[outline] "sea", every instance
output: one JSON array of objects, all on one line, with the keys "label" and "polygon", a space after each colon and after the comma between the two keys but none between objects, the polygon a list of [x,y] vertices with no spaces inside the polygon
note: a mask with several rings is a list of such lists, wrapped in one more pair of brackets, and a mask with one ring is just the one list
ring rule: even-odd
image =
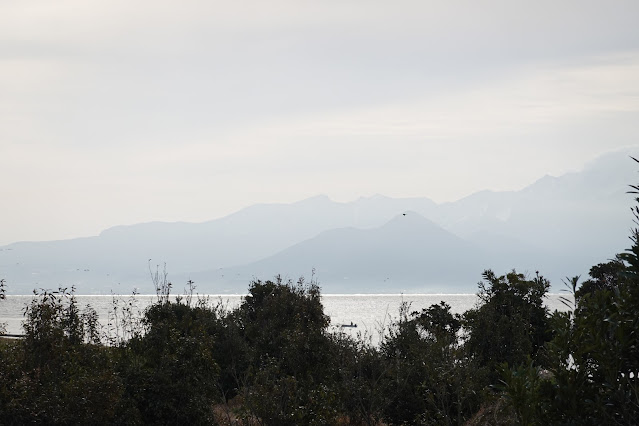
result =
[{"label": "sea", "polygon": [[[409,312],[418,311],[443,301],[450,306],[452,312],[461,314],[477,306],[479,300],[476,294],[325,294],[321,296],[325,314],[330,317],[330,330],[344,332],[352,336],[373,342],[382,340],[390,325],[400,317],[400,306],[405,306]],[[113,318],[114,309],[128,309],[135,315],[142,315],[145,308],[158,300],[156,295],[119,296],[115,295],[75,295],[80,310],[89,305],[98,313],[100,323],[106,328],[110,317]],[[22,334],[25,308],[33,299],[33,295],[7,295],[5,300],[0,300],[0,324],[5,323],[7,334]],[[206,300],[209,305],[219,305],[226,309],[233,309],[241,303],[245,295],[193,295],[193,304],[198,297]],[[560,298],[565,298],[567,294],[548,294],[545,298],[545,305],[551,310],[565,311],[569,309]]]}]

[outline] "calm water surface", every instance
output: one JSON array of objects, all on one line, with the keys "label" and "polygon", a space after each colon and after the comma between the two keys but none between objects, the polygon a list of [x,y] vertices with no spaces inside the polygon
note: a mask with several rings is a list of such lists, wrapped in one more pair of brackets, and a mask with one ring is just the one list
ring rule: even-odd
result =
[{"label": "calm water surface", "polygon": [[[417,311],[443,301],[449,304],[453,313],[462,313],[475,306],[478,300],[476,294],[326,294],[321,296],[325,313],[331,318],[331,328],[338,329],[341,324],[358,324],[353,328],[342,328],[342,330],[352,335],[360,334],[378,340],[380,331],[386,328],[393,320],[398,318],[400,305],[404,302],[408,303],[411,311]],[[156,296],[138,295],[133,299],[128,296],[96,295],[86,296],[76,296],[80,310],[88,304],[98,311],[101,323],[105,326],[115,307],[129,307],[135,312],[142,313],[146,307],[157,300]],[[14,334],[22,333],[21,325],[25,306],[31,301],[33,296],[24,296],[12,295],[0,301],[0,323],[7,324],[7,333]],[[207,295],[209,302],[216,303],[220,302],[229,309],[237,307],[245,295]],[[560,301],[561,294],[549,294],[546,298],[546,305],[551,311],[568,309]]]}]

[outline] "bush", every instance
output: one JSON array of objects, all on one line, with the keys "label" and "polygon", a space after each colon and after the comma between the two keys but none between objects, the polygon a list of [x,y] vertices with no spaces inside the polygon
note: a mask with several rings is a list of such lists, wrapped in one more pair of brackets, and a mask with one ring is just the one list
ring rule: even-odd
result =
[{"label": "bush", "polygon": [[11,424],[37,423],[58,424],[114,423],[122,411],[123,385],[115,370],[111,353],[108,349],[91,343],[90,331],[84,325],[84,314],[79,312],[73,293],[61,288],[58,292],[38,292],[25,312],[26,320],[24,326],[26,337],[20,341],[8,342],[0,347],[0,360],[3,366],[0,376],[0,409],[3,423]]},{"label": "bush", "polygon": [[477,374],[472,360],[465,357],[458,336],[461,325],[460,316],[450,313],[450,306],[442,302],[421,311],[408,314],[409,306],[405,304],[401,307],[399,320],[391,325],[389,336],[382,344],[381,351],[387,361],[388,369],[383,386],[385,394],[389,395],[390,400],[384,410],[384,419],[391,424],[460,424],[471,416],[479,407],[478,393],[481,389],[481,382],[474,380]]},{"label": "bush", "polygon": [[192,307],[179,301],[174,303],[165,300],[152,305],[146,310],[143,320],[144,332],[119,348],[118,369],[124,380],[126,387],[126,396],[133,401],[139,412],[140,420],[146,424],[206,424],[213,421],[213,405],[219,398],[217,388],[219,368],[213,357],[214,340],[210,332],[211,324],[217,321],[215,311],[202,307]]},{"label": "bush", "polygon": [[552,338],[548,325],[548,311],[543,302],[550,285],[548,281],[538,274],[532,279],[528,279],[523,275],[513,271],[503,276],[497,276],[488,269],[483,275],[484,280],[479,283],[479,294],[480,304],[477,308],[467,311],[464,316],[464,327],[467,332],[466,347],[470,356],[490,371],[490,379],[495,385],[498,377],[497,372],[500,364],[505,363],[512,367],[526,363],[529,357],[541,363],[543,345]]}]

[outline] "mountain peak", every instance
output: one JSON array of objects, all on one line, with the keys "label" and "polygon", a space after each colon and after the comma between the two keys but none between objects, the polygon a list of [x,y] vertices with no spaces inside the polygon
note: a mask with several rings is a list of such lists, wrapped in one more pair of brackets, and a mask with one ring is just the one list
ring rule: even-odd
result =
[{"label": "mountain peak", "polygon": [[415,211],[406,211],[394,217],[380,228],[400,230],[411,232],[415,232],[416,230],[431,229],[443,229],[433,222]]},{"label": "mountain peak", "polygon": [[323,194],[319,194],[293,203],[291,204],[304,204],[323,203],[328,203],[332,202],[332,201],[328,195]]}]

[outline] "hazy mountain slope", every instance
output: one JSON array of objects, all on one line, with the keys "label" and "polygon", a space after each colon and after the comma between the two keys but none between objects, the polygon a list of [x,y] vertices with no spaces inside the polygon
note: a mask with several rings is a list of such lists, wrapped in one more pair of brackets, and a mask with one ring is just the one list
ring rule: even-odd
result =
[{"label": "hazy mountain slope", "polygon": [[[152,292],[148,268],[165,263],[174,280],[219,272],[214,279],[236,288],[227,271],[235,265],[244,289],[250,277],[273,273],[308,276],[315,266],[323,282],[365,279],[367,270],[383,275],[383,269],[414,271],[415,267],[409,261],[424,264],[433,247],[424,233],[417,232],[423,243],[408,245],[416,254],[405,253],[398,257],[392,247],[403,247],[392,235],[376,230],[375,251],[386,256],[366,257],[370,247],[362,242],[361,230],[385,229],[383,224],[405,211],[413,211],[468,242],[485,255],[480,266],[473,266],[473,286],[485,267],[504,271],[514,267],[532,272],[538,269],[559,285],[561,277],[587,273],[591,265],[606,260],[630,245],[627,237],[633,224],[629,208],[635,201],[626,192],[629,184],[637,180],[637,164],[628,157],[630,150],[606,154],[587,165],[583,170],[557,177],[546,176],[520,191],[496,192],[483,190],[455,202],[438,205],[426,198],[394,199],[378,195],[344,203],[333,202],[327,196],[318,196],[290,204],[255,205],[222,218],[202,223],[149,223],[111,228],[94,237],[58,241],[14,243],[0,248],[0,276],[6,279],[11,293],[27,293],[37,287],[77,286],[79,292],[107,292],[120,285],[125,293],[135,286]],[[340,234],[340,243],[332,250],[320,250],[298,259],[290,251],[287,263],[279,252],[333,229]],[[396,233],[410,242],[412,237],[405,231]],[[337,237],[330,233],[321,235],[321,241]],[[338,259],[353,259],[339,268]],[[277,253],[281,264],[270,263]],[[321,267],[324,263],[332,265],[331,272]],[[203,286],[215,285],[215,281],[202,281]],[[467,263],[459,262],[460,275]],[[350,265],[359,275],[349,273]],[[250,264],[256,269],[249,271],[245,266]],[[359,252],[363,263],[358,265]],[[450,273],[450,283],[456,278]]]},{"label": "hazy mountain slope", "polygon": [[406,207],[415,206],[425,210],[435,208],[436,204],[426,198],[401,200],[378,196],[363,198],[351,203],[335,203],[325,196],[318,196],[290,204],[269,204],[252,206],[220,219],[201,223],[166,223],[156,222],[110,228],[95,237],[58,241],[16,243],[0,248],[0,272],[12,284],[11,291],[28,292],[35,287],[51,287],[76,285],[85,292],[106,290],[120,283],[130,286],[149,286],[149,258],[152,268],[166,263],[172,274],[185,274],[207,269],[244,264],[269,256],[294,244],[313,237],[325,230],[350,226],[365,227],[379,226]]},{"label": "hazy mountain slope", "polygon": [[324,232],[316,237],[297,244],[269,258],[237,268],[207,271],[191,276],[195,280],[206,284],[202,291],[242,291],[251,276],[270,278],[279,273],[284,273],[293,280],[302,275],[309,277],[314,268],[324,290],[328,292],[348,292],[352,293],[376,291],[392,292],[409,291],[472,291],[482,264],[487,260],[473,245],[450,233],[415,212],[399,215],[381,227],[370,229],[343,228]]}]

